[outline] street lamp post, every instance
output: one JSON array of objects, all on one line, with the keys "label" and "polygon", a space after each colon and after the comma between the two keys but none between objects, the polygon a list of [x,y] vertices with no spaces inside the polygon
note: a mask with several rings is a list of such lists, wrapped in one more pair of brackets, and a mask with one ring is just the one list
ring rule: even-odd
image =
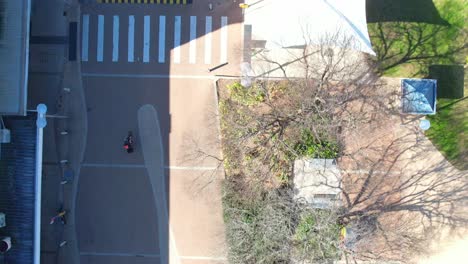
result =
[{"label": "street lamp post", "polygon": [[39,104],[37,107],[37,117],[36,124],[37,128],[36,137],[36,155],[35,178],[35,193],[34,232],[34,264],[40,264],[40,246],[41,236],[40,238],[41,230],[41,202],[42,180],[42,163],[43,141],[43,130],[47,123],[46,118],[47,106],[44,104]]}]

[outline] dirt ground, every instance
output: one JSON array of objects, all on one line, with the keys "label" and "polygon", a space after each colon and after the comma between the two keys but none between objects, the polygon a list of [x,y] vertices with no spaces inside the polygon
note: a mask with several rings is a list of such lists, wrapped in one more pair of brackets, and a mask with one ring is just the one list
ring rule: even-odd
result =
[{"label": "dirt ground", "polygon": [[[468,179],[468,171],[460,171],[450,164],[424,135],[423,131],[419,127],[419,123],[423,116],[405,115],[400,112],[400,79],[392,78],[382,78],[380,89],[367,91],[364,97],[350,105],[352,112],[357,114],[358,118],[344,129],[345,148],[343,157],[339,161],[339,165],[343,172],[344,184],[346,184],[346,178],[354,182],[370,175],[378,180],[370,181],[370,186],[375,189],[372,195],[377,196],[387,191],[393,194],[392,199],[404,197],[417,197],[417,199],[431,199],[433,193],[425,192],[422,197],[420,192],[430,184],[435,184],[438,191],[444,191],[444,188],[453,188],[457,184],[465,184]],[[413,261],[419,263],[459,263],[455,262],[436,262],[444,253],[468,243],[468,234],[460,227],[446,229],[439,229],[430,236],[422,234],[431,241],[432,246],[428,248],[429,256],[414,256]],[[439,203],[435,208],[450,214],[465,214],[466,204],[461,204],[457,207],[446,208]],[[415,187],[410,189],[408,182],[412,182]],[[467,198],[466,189],[461,195]],[[375,202],[379,201],[369,198],[368,202]],[[354,195],[358,195],[360,189],[356,189]],[[455,255],[460,261],[463,255]],[[395,189],[400,188],[400,193]]]}]

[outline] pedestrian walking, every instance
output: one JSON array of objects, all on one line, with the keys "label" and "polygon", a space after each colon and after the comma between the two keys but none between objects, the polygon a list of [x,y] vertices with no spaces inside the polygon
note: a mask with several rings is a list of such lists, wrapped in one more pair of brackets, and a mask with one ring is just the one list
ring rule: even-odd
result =
[{"label": "pedestrian walking", "polygon": [[56,220],[60,220],[60,221],[64,226],[66,223],[66,217],[65,219],[66,211],[61,209],[60,209],[57,214],[58,215],[53,216],[51,219],[50,223],[51,225],[55,223]]}]

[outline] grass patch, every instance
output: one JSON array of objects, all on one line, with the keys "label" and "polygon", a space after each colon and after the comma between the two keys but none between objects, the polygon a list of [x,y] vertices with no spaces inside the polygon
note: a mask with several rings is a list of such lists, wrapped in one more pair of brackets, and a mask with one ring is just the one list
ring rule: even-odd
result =
[{"label": "grass patch", "polygon": [[266,190],[260,186],[251,185],[250,188],[257,188],[246,192],[253,195],[242,195],[246,190],[239,190],[238,183],[225,179],[223,187],[224,193],[223,198],[224,218],[226,225],[226,231],[229,249],[228,259],[230,263],[234,264],[275,263],[288,263],[290,258],[290,238],[294,229],[294,224],[293,219],[296,214],[295,209],[288,194],[277,190]]},{"label": "grass patch", "polygon": [[463,98],[464,94],[464,69],[463,65],[431,65],[429,68],[429,78],[437,80],[437,97],[440,98],[458,99]]},{"label": "grass patch", "polygon": [[[231,264],[284,263],[290,263],[291,259],[298,259],[306,261],[305,263],[332,263],[340,258],[343,252],[340,246],[340,231],[342,226],[337,223],[337,217],[333,211],[308,208],[296,203],[292,199],[292,192],[285,188],[268,190],[259,185],[249,185],[250,190],[239,190],[239,183],[227,178],[223,185],[223,198],[224,218],[229,249],[228,259]],[[249,192],[250,195],[241,195]]]},{"label": "grass patch", "polygon": [[468,147],[468,133],[468,100],[458,101],[454,99],[438,99],[438,109],[436,115],[427,117],[431,122],[431,128],[425,133],[428,137],[444,156],[456,167],[461,170],[468,170],[468,155],[467,151]]},{"label": "grass patch", "polygon": [[[301,83],[275,81],[263,82],[259,81],[249,88],[245,88],[237,82],[223,80],[225,89],[219,89],[219,106],[224,164],[226,175],[223,185],[223,213],[226,229],[229,262],[242,264],[267,263],[289,263],[298,256],[302,259],[312,260],[326,263],[331,259],[335,259],[339,251],[335,243],[339,232],[335,232],[336,215],[328,214],[314,215],[316,223],[313,228],[307,230],[308,219],[301,220],[306,206],[294,200],[294,194],[291,183],[292,167],[294,160],[301,157],[318,158],[336,158],[340,148],[325,131],[319,127],[312,129],[311,124],[317,125],[316,119],[324,123],[334,121],[331,117],[316,118],[314,109],[323,109],[322,102],[310,101],[306,105],[302,100],[313,97],[303,95]],[[314,102],[318,108],[305,108],[304,105],[310,106]],[[305,118],[311,118],[314,122],[303,122]],[[295,227],[302,221],[298,229]],[[308,114],[303,117],[304,112]]]},{"label": "grass patch", "polygon": [[242,86],[239,82],[236,82],[232,84],[227,86],[227,88],[231,95],[231,99],[242,105],[251,106],[256,105],[264,101],[265,99],[265,92],[261,90],[258,86],[246,87]]},{"label": "grass patch", "polygon": [[[467,18],[468,9],[465,0],[434,0],[434,4],[442,19],[449,24],[411,22],[403,20],[388,22],[369,23],[368,28],[373,47],[377,54],[377,61],[379,64],[379,71],[386,76],[395,77],[423,77],[428,75],[428,66],[434,64],[464,64],[466,57],[466,41],[468,28],[465,22]],[[393,4],[398,5],[401,1],[386,1],[389,10],[397,9],[400,7],[392,7]],[[425,12],[425,8],[410,8],[413,13]],[[423,15],[414,14],[415,17],[422,17]],[[378,12],[377,9],[372,12]]]},{"label": "grass patch", "polygon": [[297,250],[296,254],[302,255],[301,259],[306,259],[314,263],[318,261],[331,260],[338,260],[341,255],[341,250],[339,249],[341,225],[332,222],[336,217],[330,210],[310,209],[309,210],[305,210],[301,213],[300,220],[295,230],[294,241]]},{"label": "grass patch", "polygon": [[[406,1],[373,1],[377,3],[370,4],[370,11],[377,14],[370,14],[376,23],[369,23],[368,28],[373,47],[377,54],[377,60],[380,73],[389,77],[411,77],[426,78],[429,74],[429,66],[434,65],[451,65],[455,64],[462,65],[467,63],[467,39],[468,25],[465,21],[467,20],[468,9],[467,0],[433,0],[434,5],[442,20],[448,23],[439,23],[435,21],[426,20],[425,14],[426,10],[417,6],[408,8],[414,13],[411,19],[405,19],[397,14],[392,18],[392,13],[400,8],[399,5],[406,5]],[[431,122],[431,127],[426,133],[433,143],[450,162],[460,169],[468,169],[467,138],[468,102],[464,100],[445,108],[443,107],[455,102],[455,99],[443,99],[439,98],[436,115],[427,117]],[[441,97],[460,96],[459,88],[455,87],[455,78],[448,77],[446,73],[441,73],[447,81],[441,81]],[[467,81],[465,77],[464,94],[467,94]],[[385,10],[374,8],[380,5],[385,5]],[[382,12],[383,17],[378,17],[378,12]]]},{"label": "grass patch", "polygon": [[310,158],[333,159],[337,158],[339,151],[339,147],[337,143],[333,141],[317,140],[313,135],[310,130],[303,130],[301,133],[301,140],[296,144],[294,148],[298,155]]},{"label": "grass patch", "polygon": [[441,18],[434,5],[432,0],[390,0],[392,1],[384,0],[367,0],[366,3],[367,23],[395,21],[418,22],[422,22],[434,24],[447,24],[447,22]]}]

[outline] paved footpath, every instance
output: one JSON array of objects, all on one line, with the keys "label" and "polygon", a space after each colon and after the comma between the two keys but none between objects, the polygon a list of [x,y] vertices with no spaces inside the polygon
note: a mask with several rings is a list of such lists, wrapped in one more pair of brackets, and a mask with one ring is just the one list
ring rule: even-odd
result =
[{"label": "paved footpath", "polygon": [[[39,103],[45,103],[48,107],[48,115],[65,116],[69,118],[48,118],[48,124],[44,130],[43,190],[41,231],[41,263],[79,263],[78,244],[76,238],[74,213],[75,197],[77,182],[67,176],[79,175],[79,165],[84,148],[87,121],[86,121],[83,91],[81,83],[80,61],[67,61],[69,22],[79,22],[80,18],[78,1],[43,0],[45,1],[34,1],[31,12],[31,33],[28,89],[28,108],[33,109]],[[66,226],[59,223],[49,224],[51,217],[55,215],[60,207],[66,211]],[[68,180],[66,184],[62,184],[66,177]],[[65,131],[69,131],[66,135],[60,133]]]},{"label": "paved footpath", "polygon": [[[354,100],[352,110],[361,111],[363,119],[353,127],[344,129],[346,153],[340,160],[339,164],[347,184],[352,187],[347,190],[351,197],[361,191],[363,176],[369,182],[368,186],[372,186],[372,191],[365,192],[360,204],[373,203],[383,198],[397,197],[409,204],[429,203],[435,199],[438,204],[432,206],[438,213],[442,212],[446,215],[466,217],[467,213],[462,203],[454,203],[453,207],[446,206],[448,200],[440,199],[443,194],[458,195],[467,198],[467,190],[454,194],[455,186],[465,186],[468,175],[468,171],[461,171],[450,164],[425,135],[419,127],[420,121],[425,117],[401,114],[401,80],[397,78],[382,78],[379,90],[363,91],[363,100]],[[432,244],[428,251],[433,256],[412,256],[412,261],[419,263],[457,263],[447,259],[441,260],[436,254],[442,253],[455,243],[464,243],[467,237],[464,227],[451,228],[449,233],[448,226],[441,229],[438,225],[438,221],[434,221],[431,226],[433,235],[430,239]],[[389,214],[380,224],[383,229],[393,227],[395,223],[408,223],[417,226],[424,226],[420,212],[406,213],[396,219]],[[437,219],[437,214],[433,214],[433,220]],[[411,232],[418,232],[417,228]],[[357,189],[351,188],[358,185]],[[377,98],[372,100],[368,98]]]}]

